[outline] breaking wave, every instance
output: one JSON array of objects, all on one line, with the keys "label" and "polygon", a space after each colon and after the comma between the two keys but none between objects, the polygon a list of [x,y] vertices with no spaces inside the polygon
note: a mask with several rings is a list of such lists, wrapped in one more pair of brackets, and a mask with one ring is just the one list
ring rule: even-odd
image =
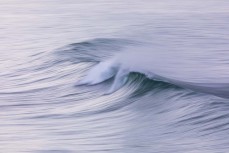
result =
[{"label": "breaking wave", "polygon": [[[82,80],[78,82],[78,85],[88,84],[89,85],[94,85],[105,81],[111,78],[115,78],[113,84],[107,93],[111,93],[114,92],[123,86],[127,81],[128,75],[132,72],[140,73],[153,80],[161,81],[197,91],[212,94],[223,97],[228,98],[229,94],[229,80],[226,76],[228,75],[227,72],[217,71],[217,67],[222,69],[223,68],[228,69],[226,64],[224,64],[220,61],[223,59],[215,59],[217,62],[211,63],[207,60],[209,59],[206,55],[206,60],[197,58],[195,59],[192,57],[201,56],[205,56],[200,54],[201,52],[186,55],[181,52],[164,52],[163,48],[161,48],[161,52],[155,51],[154,45],[144,44],[143,43],[143,47],[138,45],[133,46],[125,48],[122,52],[117,52],[112,56],[99,62],[96,66],[94,66]],[[206,54],[203,51],[202,54]],[[112,46],[109,47],[113,48]]]}]

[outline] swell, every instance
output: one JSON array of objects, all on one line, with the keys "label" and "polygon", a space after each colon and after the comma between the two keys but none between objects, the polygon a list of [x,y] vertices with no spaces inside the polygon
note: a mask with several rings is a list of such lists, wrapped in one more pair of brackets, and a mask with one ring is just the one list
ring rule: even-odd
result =
[{"label": "swell", "polygon": [[[216,95],[224,98],[228,98],[228,83],[206,82],[192,82],[192,80],[180,79],[166,73],[159,73],[161,72],[174,70],[174,73],[182,71],[174,65],[170,65],[171,69],[152,64],[151,59],[156,61],[156,58],[148,56],[157,54],[150,54],[155,52],[151,45],[126,39],[112,38],[99,38],[71,44],[55,50],[52,52],[44,54],[35,54],[30,63],[21,69],[17,69],[20,75],[10,77],[6,75],[12,82],[11,86],[7,87],[0,92],[0,96],[4,99],[8,95],[15,94],[25,99],[29,99],[30,98],[39,103],[39,101],[36,97],[46,92],[49,93],[49,98],[42,99],[45,101],[49,101],[54,98],[68,99],[75,98],[75,100],[89,99],[94,96],[98,97],[106,95],[116,99],[115,96],[120,97],[126,97],[126,99],[133,97],[140,97],[150,93],[151,94],[169,89],[173,90],[178,89],[186,93],[188,89],[192,89],[191,94],[198,96],[199,92]],[[127,99],[126,103],[120,102],[104,107],[93,109],[91,111],[100,111],[115,110],[126,106],[133,101]],[[141,61],[148,61],[150,62],[141,64]],[[91,93],[90,97],[83,96]],[[143,55],[148,55],[142,59]],[[165,63],[164,59],[160,59]],[[78,97],[74,98],[76,94]],[[9,88],[14,88],[13,90]]]},{"label": "swell", "polygon": [[[27,136],[32,133],[31,137],[46,142],[47,133],[53,140],[58,141],[58,145],[66,143],[66,140],[73,140],[69,142],[74,146],[85,146],[85,141],[89,142],[87,148],[96,142],[103,144],[108,142],[128,146],[127,151],[137,145],[142,146],[140,152],[147,152],[148,149],[153,150],[159,146],[159,150],[173,152],[174,150],[180,152],[186,150],[197,151],[192,148],[202,148],[201,152],[207,152],[212,149],[222,151],[227,150],[229,122],[228,121],[228,100],[207,94],[189,90],[190,86],[182,88],[179,86],[186,85],[180,80],[175,80],[156,74],[157,70],[153,71],[148,71],[144,68],[149,66],[137,65],[135,60],[132,62],[123,62],[122,59],[129,60],[126,56],[120,56],[130,46],[139,47],[139,42],[137,45],[129,40],[123,41],[123,39],[102,39],[97,40],[89,40],[85,42],[73,44],[56,50],[47,55],[34,55],[34,61],[23,67],[23,71],[17,70],[21,72],[19,76],[15,75],[8,78],[12,81],[9,92],[5,88],[0,94],[1,104],[1,108],[8,112],[3,114],[3,118],[12,119],[14,124],[21,124],[25,126],[31,127],[31,131],[28,132],[23,129],[22,134]],[[112,87],[115,83],[122,84],[114,91],[106,94]],[[75,84],[85,79],[93,82],[79,86]],[[31,139],[24,138],[19,135],[21,139],[31,141]],[[3,131],[7,131],[11,126],[5,127]],[[48,131],[44,133],[37,133],[37,131]],[[160,145],[168,147],[161,149]],[[114,72],[107,74],[104,72]],[[21,121],[17,123],[14,121]]]}]

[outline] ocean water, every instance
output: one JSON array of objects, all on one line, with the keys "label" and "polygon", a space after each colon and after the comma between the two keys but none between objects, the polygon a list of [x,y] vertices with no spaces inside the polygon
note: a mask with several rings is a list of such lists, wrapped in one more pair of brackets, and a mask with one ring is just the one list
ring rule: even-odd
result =
[{"label": "ocean water", "polygon": [[0,86],[0,153],[7,153],[149,153],[229,153],[229,25],[229,0],[133,0],[92,0],[32,0],[28,1],[10,0],[1,0],[0,5]]}]

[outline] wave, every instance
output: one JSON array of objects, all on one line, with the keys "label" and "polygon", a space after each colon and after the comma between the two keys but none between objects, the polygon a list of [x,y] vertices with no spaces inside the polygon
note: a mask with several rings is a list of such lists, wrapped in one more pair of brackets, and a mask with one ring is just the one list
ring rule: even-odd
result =
[{"label": "wave", "polygon": [[[186,75],[180,65],[167,63],[173,56],[158,58],[158,54],[153,51],[155,47],[148,44],[121,39],[111,39],[106,38],[100,39],[87,40],[79,43],[74,43],[48,53],[42,54],[36,54],[29,59],[32,61],[18,67],[3,76],[2,84],[0,93],[1,105],[0,107],[3,111],[3,124],[6,123],[2,131],[15,134],[21,140],[30,142],[32,138],[43,142],[49,145],[50,139],[47,139],[47,132],[57,145],[65,143],[71,144],[74,151],[82,147],[91,148],[93,144],[102,148],[95,152],[108,151],[107,146],[102,144],[111,144],[120,147],[121,152],[127,152],[137,146],[141,145],[140,150],[136,148],[136,152],[150,152],[158,147],[161,152],[182,152],[186,151],[195,152],[195,148],[201,148],[202,152],[216,151],[226,152],[228,141],[227,137],[229,128],[228,99],[218,97],[220,93],[204,94],[213,87],[212,91],[222,90],[221,86],[225,85],[213,81],[219,74],[211,78],[206,76],[204,81],[202,74],[197,77]],[[40,150],[40,146],[26,149],[29,151]],[[8,124],[9,120],[13,121],[15,127],[23,127],[19,128],[12,129],[12,124]],[[198,92],[200,88],[200,84],[204,91]],[[5,139],[7,143],[16,142]],[[131,146],[126,148],[122,150],[123,146]],[[50,149],[46,144],[44,148]],[[37,131],[48,131],[43,133]],[[161,144],[167,147],[160,147]],[[64,151],[62,147],[59,151]],[[20,133],[26,136],[24,138]],[[77,86],[74,85],[78,82]]]},{"label": "wave", "polygon": [[[139,44],[132,47],[131,45],[122,43],[123,46],[127,45],[128,47],[118,52],[108,51],[114,55],[109,56],[105,59],[101,60],[98,64],[91,68],[85,77],[75,85],[81,85],[85,84],[89,85],[93,85],[104,82],[109,79],[114,78],[113,84],[110,88],[105,94],[109,94],[114,92],[121,88],[127,82],[129,74],[133,72],[144,74],[148,78],[153,79],[151,80],[161,81],[179,86],[185,88],[190,89],[195,91],[207,93],[226,98],[229,98],[229,81],[221,71],[215,71],[215,67],[226,67],[222,64],[218,65],[214,62],[210,64],[207,58],[206,59],[192,58],[198,56],[204,56],[199,53],[195,53],[187,55],[181,52],[171,52],[173,51],[161,52],[155,51],[155,46],[143,43],[139,48]],[[103,43],[110,42],[105,39],[101,39]],[[99,44],[101,41],[94,41],[93,42]],[[111,43],[113,46],[117,41],[117,40]],[[110,46],[109,50],[114,48]],[[201,60],[205,60],[206,64]],[[121,42],[124,40],[118,40]],[[202,54],[206,54],[203,51]],[[124,42],[128,42],[127,40]],[[156,48],[158,49],[158,45]],[[100,51],[97,53],[101,53]]]}]

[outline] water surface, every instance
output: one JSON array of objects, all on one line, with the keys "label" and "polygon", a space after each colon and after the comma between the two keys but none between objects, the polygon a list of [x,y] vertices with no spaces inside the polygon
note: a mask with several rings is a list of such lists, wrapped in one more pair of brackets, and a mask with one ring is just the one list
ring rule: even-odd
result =
[{"label": "water surface", "polygon": [[224,153],[229,152],[229,100],[229,69],[228,65],[229,57],[228,51],[229,47],[229,2],[225,0],[204,0],[200,1],[172,0],[137,0],[133,1],[111,0],[107,1],[103,0],[69,0],[61,1],[46,0],[32,1],[2,0],[0,4],[0,37],[1,43],[0,54],[0,151],[6,153],[85,153],[89,152],[104,153],[212,153]]}]

